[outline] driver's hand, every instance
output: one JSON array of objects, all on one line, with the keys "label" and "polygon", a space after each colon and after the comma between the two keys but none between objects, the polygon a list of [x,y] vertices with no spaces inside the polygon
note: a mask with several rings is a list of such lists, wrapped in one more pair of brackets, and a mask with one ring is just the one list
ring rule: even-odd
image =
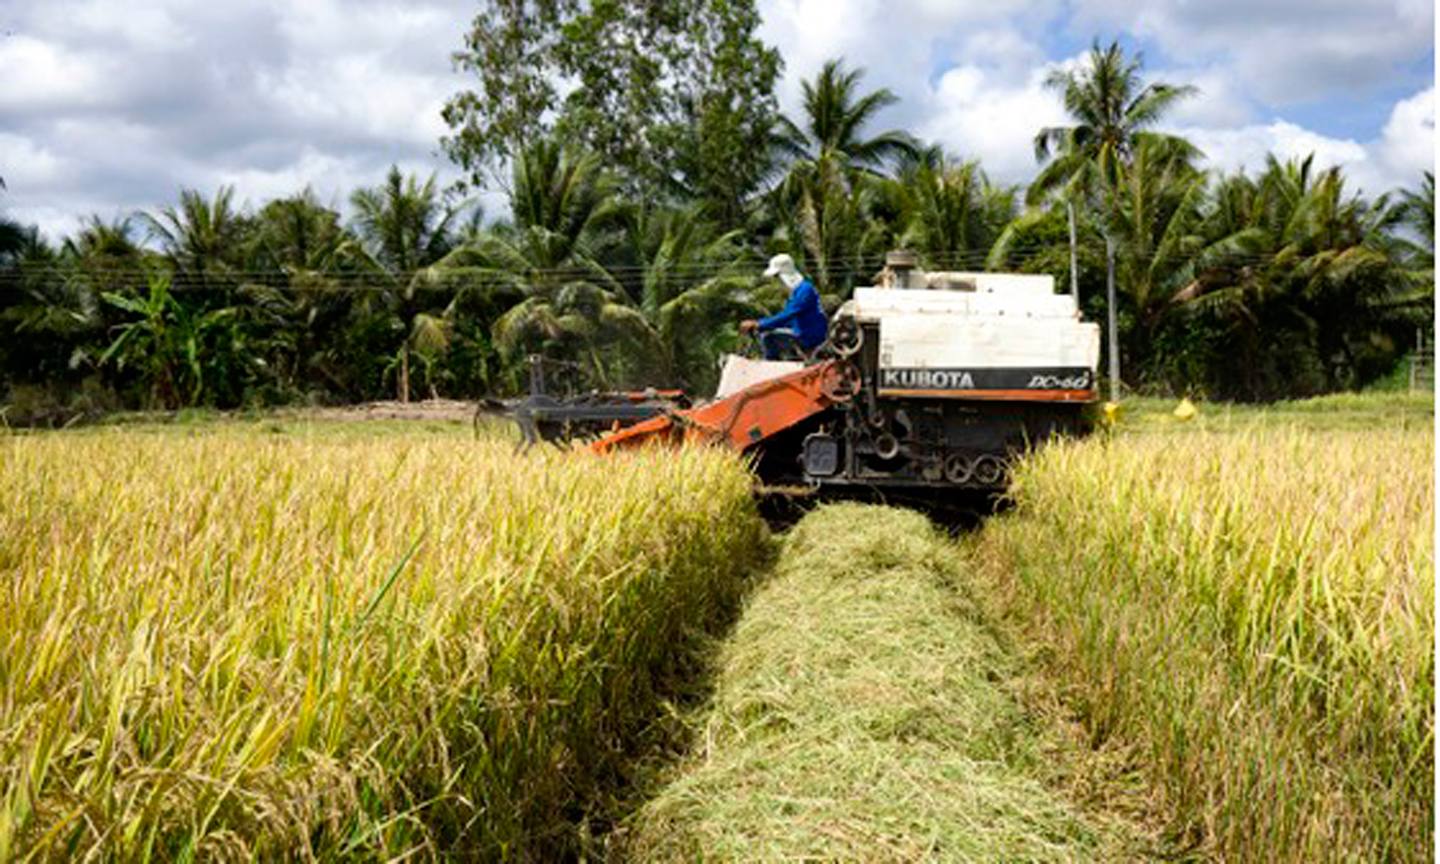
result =
[{"label": "driver's hand", "polygon": [[758,330],[758,321],[753,319],[747,319],[741,321],[739,325],[739,331],[741,335],[752,333]]}]

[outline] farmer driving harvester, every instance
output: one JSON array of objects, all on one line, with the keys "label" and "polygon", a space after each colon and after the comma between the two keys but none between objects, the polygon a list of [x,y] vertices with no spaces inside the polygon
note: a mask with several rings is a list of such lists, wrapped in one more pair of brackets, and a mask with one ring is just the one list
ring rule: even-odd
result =
[{"label": "farmer driving harvester", "polygon": [[775,360],[813,350],[825,340],[827,333],[827,321],[820,305],[819,296],[812,283],[798,271],[791,256],[787,254],[779,254],[771,258],[764,275],[777,277],[791,292],[785,307],[777,314],[757,320],[750,319],[740,322],[741,334],[758,332],[763,357],[768,360]]}]

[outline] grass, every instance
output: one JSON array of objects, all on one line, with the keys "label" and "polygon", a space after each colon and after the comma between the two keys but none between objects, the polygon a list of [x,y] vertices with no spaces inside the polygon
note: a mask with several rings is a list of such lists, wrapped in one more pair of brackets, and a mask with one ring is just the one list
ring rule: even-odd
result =
[{"label": "grass", "polygon": [[1134,858],[1141,850],[1130,828],[1082,812],[1036,779],[1047,773],[1043,744],[1007,688],[1014,666],[986,628],[964,586],[953,547],[917,513],[846,503],[828,506],[805,518],[787,538],[777,570],[751,597],[718,662],[715,695],[696,725],[697,748],[632,822],[626,850],[637,861],[1086,861]]},{"label": "grass", "polygon": [[1157,411],[1124,422],[1118,433],[1073,446],[1048,448],[1018,470],[1013,514],[993,520],[969,551],[986,576],[987,607],[1047,666],[1052,681],[1083,718],[1095,742],[1125,741],[1166,796],[1176,830],[1219,859],[1292,861],[1431,860],[1434,852],[1434,482],[1433,399],[1389,395],[1336,397],[1223,415],[1202,405],[1200,417],[1184,425]]},{"label": "grass", "polygon": [[1400,429],[1428,430],[1433,428],[1435,401],[1432,392],[1340,393],[1320,397],[1261,405],[1197,402],[1195,418],[1184,422],[1173,415],[1178,401],[1152,398],[1129,398],[1123,402],[1121,420],[1116,430],[1120,435],[1145,434],[1156,432],[1193,433],[1228,433],[1248,430],[1299,427],[1312,431],[1349,430],[1360,431],[1381,427]]},{"label": "grass", "polygon": [[[298,410],[280,410],[268,412],[225,412],[197,409],[178,412],[138,412],[113,414],[90,423],[78,424],[64,431],[71,435],[146,434],[168,437],[258,434],[345,440],[372,440],[378,438],[410,438],[432,440],[436,437],[519,443],[519,432],[513,420],[499,415],[484,415],[477,420],[423,419],[339,419]],[[0,415],[0,435],[23,436],[48,436],[55,430],[5,426]]]},{"label": "grass", "polygon": [[750,478],[737,461],[716,452],[652,453],[600,461],[538,452],[517,460],[508,443],[406,435],[379,437],[326,430],[307,434],[286,424],[281,433],[242,424],[165,431],[106,429],[0,438],[0,860],[388,860],[398,858],[542,859],[578,855],[614,812],[611,799],[673,682],[691,673],[691,646],[727,621],[767,543],[750,497]]}]

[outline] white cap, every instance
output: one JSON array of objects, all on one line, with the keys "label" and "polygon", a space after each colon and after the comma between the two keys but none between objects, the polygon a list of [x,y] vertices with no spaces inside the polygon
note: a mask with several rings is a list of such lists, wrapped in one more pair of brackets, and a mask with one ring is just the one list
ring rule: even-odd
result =
[{"label": "white cap", "polygon": [[784,274],[792,274],[796,272],[796,268],[793,259],[790,255],[782,253],[771,258],[768,266],[764,273],[766,277],[778,276]]}]

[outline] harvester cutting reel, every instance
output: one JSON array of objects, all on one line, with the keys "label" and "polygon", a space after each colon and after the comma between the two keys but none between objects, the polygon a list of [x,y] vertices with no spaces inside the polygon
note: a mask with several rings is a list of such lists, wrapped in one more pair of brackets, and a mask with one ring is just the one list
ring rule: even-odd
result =
[{"label": "harvester cutting reel", "polygon": [[566,447],[576,442],[593,440],[605,434],[647,419],[689,407],[689,400],[682,391],[650,388],[635,391],[579,390],[590,376],[588,370],[579,364],[532,355],[529,359],[530,391],[524,399],[507,404],[486,400],[479,405],[476,416],[477,435],[482,416],[499,412],[509,414],[517,424],[520,434],[517,450],[526,450],[542,442]]}]

